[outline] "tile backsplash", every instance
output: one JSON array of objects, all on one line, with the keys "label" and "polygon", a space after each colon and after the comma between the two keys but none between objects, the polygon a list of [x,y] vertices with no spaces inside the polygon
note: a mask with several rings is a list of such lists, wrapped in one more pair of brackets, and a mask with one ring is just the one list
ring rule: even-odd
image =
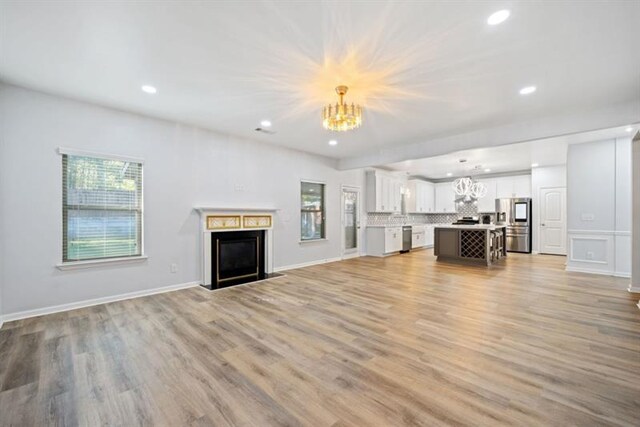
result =
[{"label": "tile backsplash", "polygon": [[[442,213],[420,214],[409,214],[405,215],[399,214],[377,213],[367,213],[367,225],[392,225],[415,224],[440,224],[451,223],[464,216],[478,216],[477,207],[474,203],[465,203],[456,205],[457,209],[457,213]],[[496,220],[492,214],[492,221]]]}]

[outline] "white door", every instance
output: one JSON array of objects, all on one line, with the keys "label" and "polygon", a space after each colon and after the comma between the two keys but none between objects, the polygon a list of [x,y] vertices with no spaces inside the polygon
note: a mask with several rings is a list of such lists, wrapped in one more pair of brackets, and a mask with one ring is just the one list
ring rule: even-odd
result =
[{"label": "white door", "polygon": [[562,255],[566,255],[566,187],[558,187],[556,188],[541,188],[540,193],[540,253]]},{"label": "white door", "polygon": [[360,223],[359,219],[360,201],[360,192],[358,188],[343,187],[342,192],[342,222],[343,258],[355,257],[359,255],[359,237]]}]

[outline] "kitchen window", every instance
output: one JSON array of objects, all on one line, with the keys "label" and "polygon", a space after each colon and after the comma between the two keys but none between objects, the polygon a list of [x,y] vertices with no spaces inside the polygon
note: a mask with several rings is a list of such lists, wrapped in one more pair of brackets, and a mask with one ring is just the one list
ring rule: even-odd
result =
[{"label": "kitchen window", "polygon": [[110,260],[143,256],[142,232],[143,228],[143,165],[141,161],[133,161],[125,158],[96,156],[87,154],[77,154],[61,149],[63,174],[63,199],[62,203],[63,217],[63,264],[94,260]]},{"label": "kitchen window", "polygon": [[305,241],[320,240],[325,238],[325,184],[314,182],[303,182],[301,184],[301,241]]}]

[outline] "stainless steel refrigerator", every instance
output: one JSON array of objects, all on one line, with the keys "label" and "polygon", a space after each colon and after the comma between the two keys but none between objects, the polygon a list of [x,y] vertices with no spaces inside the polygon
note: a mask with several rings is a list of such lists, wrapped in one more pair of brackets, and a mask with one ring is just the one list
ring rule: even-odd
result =
[{"label": "stainless steel refrigerator", "polygon": [[507,233],[505,241],[506,245],[506,250],[512,252],[531,253],[532,243],[532,223],[531,219],[532,213],[532,207],[531,198],[506,198],[502,199],[496,199],[496,223],[505,223]]}]

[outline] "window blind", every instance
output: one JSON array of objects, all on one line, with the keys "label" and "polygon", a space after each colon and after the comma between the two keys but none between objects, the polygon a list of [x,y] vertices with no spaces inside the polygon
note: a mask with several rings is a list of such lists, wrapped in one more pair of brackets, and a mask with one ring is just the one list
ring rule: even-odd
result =
[{"label": "window blind", "polygon": [[63,154],[62,158],[63,174],[63,262],[134,256],[142,256],[142,221],[143,217],[142,194],[142,164],[121,160]]}]

